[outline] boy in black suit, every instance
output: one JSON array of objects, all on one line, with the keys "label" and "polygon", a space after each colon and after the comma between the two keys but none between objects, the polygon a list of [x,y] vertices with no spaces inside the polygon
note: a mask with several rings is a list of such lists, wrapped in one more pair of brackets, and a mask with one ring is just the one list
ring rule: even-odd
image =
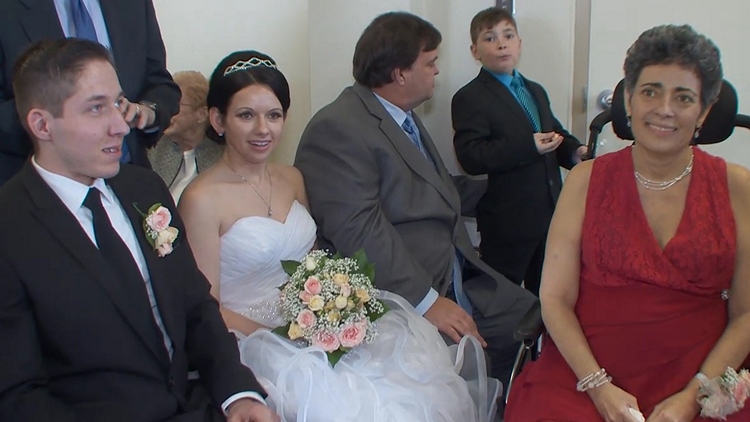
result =
[{"label": "boy in black suit", "polygon": [[454,144],[458,160],[466,172],[473,175],[488,174],[488,190],[477,206],[477,223],[482,238],[480,249],[484,261],[514,282],[520,284],[523,280],[527,289],[538,295],[547,231],[562,184],[559,167],[571,168],[587,150],[577,139],[567,132],[552,113],[548,97],[542,86],[525,78],[515,69],[521,53],[521,42],[514,17],[503,9],[489,8],[478,13],[471,21],[472,55],[483,64],[479,75],[455,94],[452,101],[452,116],[455,133]]}]

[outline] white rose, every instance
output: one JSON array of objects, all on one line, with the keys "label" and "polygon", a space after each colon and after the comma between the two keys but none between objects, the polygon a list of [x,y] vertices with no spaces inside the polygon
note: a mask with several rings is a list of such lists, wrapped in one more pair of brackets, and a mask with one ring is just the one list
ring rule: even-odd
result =
[{"label": "white rose", "polygon": [[315,269],[317,265],[314,259],[310,257],[307,257],[305,260],[305,266],[306,270],[311,271]]},{"label": "white rose", "polygon": [[303,336],[303,332],[300,326],[296,323],[291,323],[287,334],[291,340],[294,340],[299,338]]},{"label": "white rose", "polygon": [[340,287],[344,284],[349,282],[350,278],[347,274],[338,273],[334,274],[333,279],[334,284]]},{"label": "white rose", "polygon": [[169,227],[157,233],[158,234],[155,243],[156,247],[163,246],[161,245],[169,244],[173,243],[177,236],[179,232],[179,230],[173,227]]},{"label": "white rose", "polygon": [[324,299],[320,296],[318,295],[314,295],[310,300],[308,306],[310,310],[314,311],[318,311],[324,308],[325,304],[325,303]]},{"label": "white rose", "polygon": [[335,304],[338,309],[343,309],[347,307],[347,305],[348,301],[346,297],[342,296],[338,296],[335,300]]}]

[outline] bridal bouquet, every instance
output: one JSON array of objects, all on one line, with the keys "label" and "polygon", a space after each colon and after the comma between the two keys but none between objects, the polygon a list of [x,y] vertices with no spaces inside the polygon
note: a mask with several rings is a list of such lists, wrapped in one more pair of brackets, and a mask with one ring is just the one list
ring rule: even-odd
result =
[{"label": "bridal bouquet", "polygon": [[735,413],[744,407],[745,402],[750,396],[750,372],[746,369],[742,369],[738,374],[734,369],[729,367],[724,374],[711,380],[701,373],[697,377],[700,382],[700,387],[698,397],[698,401],[702,407],[701,416],[703,417],[722,420],[726,420],[726,416]]},{"label": "bridal bouquet", "polygon": [[322,348],[327,353],[330,364],[335,365],[344,354],[358,345],[371,342],[377,335],[376,327],[373,323],[388,310],[385,304],[377,299],[379,292],[373,286],[374,266],[367,261],[363,251],[357,252],[353,258],[342,257],[338,255],[332,256],[321,250],[313,250],[306,255],[301,262],[291,261],[282,261],[282,267],[290,277],[288,282],[281,287],[281,307],[282,315],[287,324],[274,330],[277,334]]}]

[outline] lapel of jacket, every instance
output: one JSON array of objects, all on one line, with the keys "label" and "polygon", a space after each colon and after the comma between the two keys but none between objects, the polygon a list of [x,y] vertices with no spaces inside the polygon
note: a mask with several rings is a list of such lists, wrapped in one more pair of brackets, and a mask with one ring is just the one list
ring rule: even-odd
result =
[{"label": "lapel of jacket", "polygon": [[534,129],[533,126],[526,112],[510,90],[501,82],[497,80],[494,76],[484,69],[481,69],[477,79],[481,81],[487,88],[491,92],[499,98],[504,106],[516,114],[516,118],[518,122],[524,122],[530,129],[533,133]]},{"label": "lapel of jacket", "polygon": [[167,186],[171,186],[178,173],[182,163],[182,149],[173,141],[168,136],[163,136],[152,150],[149,151],[149,158],[153,168],[162,178]]},{"label": "lapel of jacket", "polygon": [[198,146],[196,149],[196,161],[198,173],[202,172],[213,165],[220,157],[223,152],[222,147],[206,137]]},{"label": "lapel of jacket", "polygon": [[419,129],[424,147],[426,148],[429,154],[433,159],[437,172],[442,182],[441,187],[445,187],[447,191],[441,193],[460,217],[461,211],[461,202],[459,193],[456,189],[451,176],[444,164],[442,160],[439,152],[431,137],[419,118],[416,113],[412,112],[413,117]]},{"label": "lapel of jacket", "polygon": [[423,156],[404,132],[398,125],[368,87],[357,84],[353,87],[355,92],[362,100],[370,113],[381,121],[380,128],[383,133],[392,144],[407,165],[418,175],[437,190],[440,194],[452,207],[456,208],[455,192],[451,191],[448,185],[439,172],[443,165],[440,156],[425,129],[414,113],[413,115],[420,131],[422,141],[435,164]]},{"label": "lapel of jacket", "polygon": [[19,0],[28,10],[20,18],[20,22],[30,42],[46,39],[60,39],[65,37],[56,9],[52,1],[38,0]]},{"label": "lapel of jacket", "polygon": [[[147,240],[143,226],[144,218],[139,211],[145,213],[156,201],[143,198],[139,191],[140,184],[129,175],[130,165],[126,164],[122,166],[120,173],[107,181],[117,196],[129,219],[142,252],[145,258],[152,288],[154,293],[159,312],[168,334],[176,347],[178,339],[176,335],[178,333],[176,317],[178,313],[174,310],[175,302],[172,297],[174,290],[170,288],[170,281],[162,260],[167,257],[159,257]],[[165,357],[168,365],[169,359],[165,348],[160,342],[159,349],[161,357]],[[180,227],[180,235],[184,235],[184,230]],[[169,203],[162,203],[162,205],[169,208]],[[170,213],[175,213],[176,209],[170,209]]]},{"label": "lapel of jacket", "polygon": [[22,171],[23,182],[30,196],[33,203],[32,213],[51,233],[79,263],[83,267],[92,275],[94,280],[105,292],[122,316],[161,362],[165,357],[164,347],[159,344],[153,344],[146,330],[151,328],[144,323],[144,316],[139,310],[144,308],[134,301],[135,297],[130,292],[121,282],[103,258],[88,236],[82,229],[76,217],[72,215],[55,193],[28,162]]}]

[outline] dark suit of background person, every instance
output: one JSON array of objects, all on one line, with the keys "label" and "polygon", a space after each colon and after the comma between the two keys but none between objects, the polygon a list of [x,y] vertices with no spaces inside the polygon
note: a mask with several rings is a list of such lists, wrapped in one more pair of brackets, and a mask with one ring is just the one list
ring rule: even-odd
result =
[{"label": "dark suit of background person", "polygon": [[[206,421],[208,411],[218,417],[218,406],[235,393],[246,391],[263,391],[250,371],[240,363],[236,340],[226,329],[215,301],[209,293],[209,284],[197,268],[180,219],[168,190],[155,173],[130,165],[123,165],[118,175],[107,180],[129,219],[146,262],[160,315],[173,346],[171,359],[156,325],[145,293],[138,295],[117,277],[76,218],[29,161],[14,179],[0,188],[0,269],[0,421],[161,421],[166,419],[183,422]],[[172,211],[172,226],[181,230],[174,251],[161,258],[146,241],[142,218],[133,204],[145,211],[154,203],[161,203]],[[204,400],[199,408],[176,419],[168,419],[188,407],[188,364],[199,371],[202,382],[209,392],[211,401]]]},{"label": "dark suit of background person", "polygon": [[580,144],[578,140],[566,131],[551,111],[549,98],[541,85],[524,78],[524,83],[535,100],[539,112],[541,132],[557,132],[565,138],[554,152],[542,155],[538,152],[533,138],[534,128],[525,111],[508,88],[484,68],[479,75],[455,94],[452,101],[452,116],[455,133],[454,145],[458,161],[467,173],[473,175],[488,174],[488,189],[477,205],[476,218],[481,237],[480,248],[483,260],[514,282],[519,284],[526,278],[526,288],[538,295],[547,232],[562,185],[560,166],[570,169],[574,165],[573,158]]},{"label": "dark suit of background person", "polygon": [[[131,163],[150,168],[146,149],[155,145],[170,122],[171,116],[178,112],[180,92],[166,68],[166,53],[151,0],[100,0],[101,8],[112,53],[125,97],[133,102],[146,101],[157,105],[157,125],[149,133],[135,129],[125,138],[131,155]],[[69,1],[67,0],[0,0],[0,185],[6,182],[20,169],[32,150],[31,141],[21,125],[16,111],[11,76],[14,63],[23,50],[35,41],[64,38],[68,32],[62,28],[54,1]],[[103,44],[101,35],[97,32],[98,41]]]}]

